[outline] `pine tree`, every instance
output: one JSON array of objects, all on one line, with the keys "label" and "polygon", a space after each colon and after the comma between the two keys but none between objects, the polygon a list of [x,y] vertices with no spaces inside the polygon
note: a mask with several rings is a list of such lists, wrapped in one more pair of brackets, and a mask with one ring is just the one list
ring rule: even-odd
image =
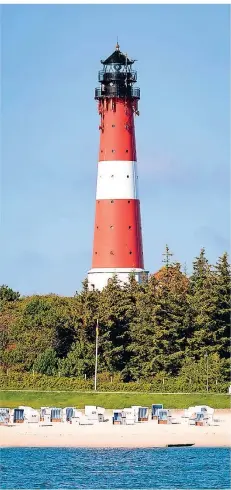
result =
[{"label": "pine tree", "polygon": [[167,373],[175,375],[180,369],[184,355],[186,342],[185,338],[187,334],[188,327],[187,322],[187,300],[188,280],[185,275],[180,271],[181,267],[179,263],[174,264],[163,267],[157,276],[158,283],[157,294],[157,302],[154,321],[154,337],[152,349],[153,363],[158,371],[164,371]]},{"label": "pine tree", "polygon": [[228,261],[228,254],[224,253],[218,260],[215,267],[215,288],[216,300],[215,298],[216,306],[216,331],[217,351],[221,358],[229,359],[230,354],[230,320],[231,310],[230,306],[231,290],[231,280],[230,265]]},{"label": "pine tree", "polygon": [[191,320],[190,333],[187,343],[187,355],[194,357],[197,360],[204,357],[206,353],[211,354],[215,353],[217,350],[216,333],[216,303],[215,280],[215,275],[206,257],[204,248],[200,251],[200,256],[196,258],[193,264],[193,272],[190,278],[189,297],[189,307]]},{"label": "pine tree", "polygon": [[95,355],[95,346],[82,340],[78,340],[75,344],[73,344],[71,349],[67,356],[59,361],[59,371],[62,376],[70,376],[83,377],[85,374],[88,378],[94,375]]},{"label": "pine tree", "polygon": [[52,348],[48,348],[37,357],[34,363],[33,369],[34,367],[35,372],[51,376],[51,375],[55,375],[57,371],[58,359],[56,353],[56,351]]},{"label": "pine tree", "polygon": [[154,376],[156,372],[155,366],[153,366],[152,349],[154,338],[154,317],[156,306],[157,281],[154,275],[152,275],[147,282],[139,287],[136,296],[136,300],[135,313],[129,323],[130,342],[128,349],[130,353],[130,357],[127,368],[128,377],[133,380],[137,380],[142,377],[147,378]]},{"label": "pine tree", "polygon": [[100,297],[100,292],[97,290],[89,290],[88,282],[87,278],[82,284],[82,289],[80,293],[76,293],[75,298],[78,304],[79,312],[79,332],[77,336],[78,338],[90,343],[95,343],[95,332],[98,316]]},{"label": "pine tree", "polygon": [[149,378],[155,376],[161,371],[176,374],[182,363],[186,343],[185,338],[185,333],[187,329],[186,319],[187,305],[187,297],[188,279],[184,276],[180,270],[180,264],[169,265],[169,261],[159,272],[151,276],[147,284],[141,290],[137,298],[137,313],[130,326],[131,332],[131,344],[129,348],[132,353],[129,365],[131,376],[135,379],[142,377]]},{"label": "pine tree", "polygon": [[130,299],[127,293],[127,289],[122,287],[116,276],[108,280],[108,285],[103,289],[100,295],[99,310],[99,371],[105,370],[111,373],[111,374],[117,371],[122,371],[125,367],[129,357],[129,354],[127,348],[129,342],[128,321],[130,306]]}]

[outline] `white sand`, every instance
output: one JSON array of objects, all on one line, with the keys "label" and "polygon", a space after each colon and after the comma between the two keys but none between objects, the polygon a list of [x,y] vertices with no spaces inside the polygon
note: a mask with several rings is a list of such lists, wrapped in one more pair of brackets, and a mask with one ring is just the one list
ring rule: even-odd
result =
[{"label": "white sand", "polygon": [[88,426],[80,426],[76,424],[62,423],[55,423],[50,426],[43,426],[41,424],[30,424],[26,423],[9,426],[0,426],[0,447],[91,447],[116,448],[161,447],[171,444],[193,444],[198,447],[231,447],[231,410],[216,410],[214,418],[220,420],[215,425],[202,427],[190,426],[181,419],[182,411],[172,411],[173,416],[176,417],[178,424],[158,425],[156,421],[150,421],[146,423],[141,423],[130,426],[113,426],[111,419],[111,412],[106,413],[109,417],[109,421]]}]

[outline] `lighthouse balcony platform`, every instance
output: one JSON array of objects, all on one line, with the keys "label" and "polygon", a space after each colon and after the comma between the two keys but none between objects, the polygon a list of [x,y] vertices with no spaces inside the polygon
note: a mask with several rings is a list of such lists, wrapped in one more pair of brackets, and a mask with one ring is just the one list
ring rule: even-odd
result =
[{"label": "lighthouse balcony platform", "polygon": [[140,88],[135,88],[130,86],[126,87],[124,84],[124,86],[112,85],[113,86],[108,85],[103,87],[102,86],[95,89],[95,99],[107,98],[125,98],[125,97],[133,99],[140,99]]}]

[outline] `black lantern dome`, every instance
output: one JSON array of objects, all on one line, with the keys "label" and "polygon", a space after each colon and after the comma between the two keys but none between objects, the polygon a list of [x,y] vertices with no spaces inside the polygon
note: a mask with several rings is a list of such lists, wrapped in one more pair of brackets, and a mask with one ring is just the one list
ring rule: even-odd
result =
[{"label": "black lantern dome", "polygon": [[135,60],[129,59],[126,54],[122,53],[117,42],[116,49],[105,61],[101,60],[103,66],[103,70],[99,71],[98,80],[100,82],[101,86],[95,89],[95,99],[112,98],[112,97],[132,99],[140,99],[140,88],[134,88],[133,85],[137,80],[137,72],[131,69]]}]

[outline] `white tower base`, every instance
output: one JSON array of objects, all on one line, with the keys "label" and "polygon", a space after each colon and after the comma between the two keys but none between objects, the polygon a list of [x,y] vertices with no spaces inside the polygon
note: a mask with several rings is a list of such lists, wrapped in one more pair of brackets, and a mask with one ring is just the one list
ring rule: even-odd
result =
[{"label": "white tower base", "polygon": [[88,273],[88,282],[90,290],[96,289],[101,291],[107,284],[109,279],[110,279],[116,275],[118,279],[122,283],[128,283],[130,274],[133,273],[137,282],[141,283],[148,279],[148,272],[143,269],[115,268],[100,268],[96,269],[91,269]]}]

